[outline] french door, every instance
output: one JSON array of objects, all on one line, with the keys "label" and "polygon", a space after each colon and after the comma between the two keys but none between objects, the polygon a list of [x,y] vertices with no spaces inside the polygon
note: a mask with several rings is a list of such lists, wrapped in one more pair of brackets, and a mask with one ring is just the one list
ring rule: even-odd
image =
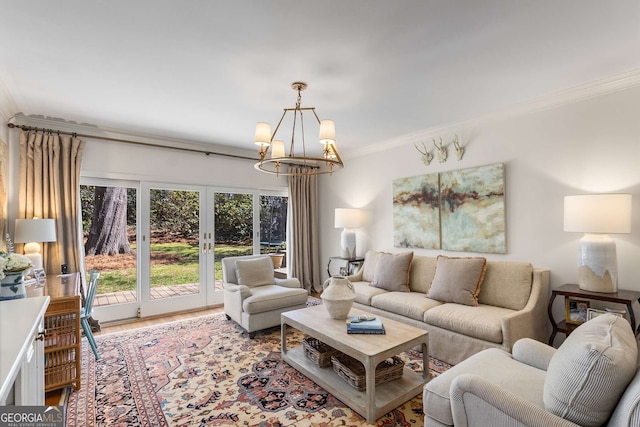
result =
[{"label": "french door", "polygon": [[[141,260],[140,277],[141,288],[140,309],[140,316],[144,317],[172,312],[201,308],[207,306],[207,294],[216,290],[207,288],[207,265],[213,262],[212,250],[207,249],[212,246],[212,239],[208,237],[207,204],[207,187],[171,184],[141,183],[141,227],[139,247]],[[215,303],[215,297],[210,299]]]},{"label": "french door", "polygon": [[[120,206],[110,210],[121,213],[120,228],[126,230],[124,249],[115,249],[109,254],[85,253],[86,269],[96,268],[103,271],[95,302],[96,318],[106,321],[135,317],[144,317],[223,304],[221,259],[225,257],[265,252],[265,246],[272,251],[286,249],[286,197],[282,193],[262,194],[257,190],[247,191],[191,185],[84,179],[82,187],[83,227],[86,243],[96,229],[109,227],[103,219],[98,220],[97,212],[102,205],[100,199],[118,199]],[[103,194],[120,195],[109,198]]]}]

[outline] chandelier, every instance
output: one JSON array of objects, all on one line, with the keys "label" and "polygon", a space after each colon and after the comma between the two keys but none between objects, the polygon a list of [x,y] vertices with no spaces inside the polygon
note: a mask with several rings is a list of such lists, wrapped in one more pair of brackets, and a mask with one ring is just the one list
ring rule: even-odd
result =
[{"label": "chandelier", "polygon": [[[301,107],[301,92],[307,88],[307,83],[295,82],[290,86],[298,92],[295,108],[284,108],[284,112],[272,135],[270,123],[261,122],[257,123],[255,134],[255,144],[259,146],[259,161],[255,164],[255,168],[267,173],[290,176],[327,174],[343,168],[343,163],[337,151],[335,139],[335,124],[333,120],[320,120],[313,107]],[[313,156],[311,149],[308,154],[305,142],[305,133],[303,113],[307,111],[311,111],[319,126],[319,141],[322,146],[322,152]],[[280,126],[288,112],[293,112],[291,138],[289,152],[285,154],[285,144],[283,140],[275,139]],[[298,128],[301,144],[296,147],[295,139]]]}]

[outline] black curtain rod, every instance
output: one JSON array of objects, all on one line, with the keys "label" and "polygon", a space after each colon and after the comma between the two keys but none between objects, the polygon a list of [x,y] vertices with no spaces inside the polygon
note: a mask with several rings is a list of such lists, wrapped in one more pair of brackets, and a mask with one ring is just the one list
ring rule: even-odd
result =
[{"label": "black curtain rod", "polygon": [[237,155],[187,148],[169,146],[165,145],[141,142],[115,138],[69,132],[51,129],[41,128],[23,125],[17,125],[9,122],[7,127],[20,129],[27,132],[30,131],[40,131],[46,133],[55,133],[59,135],[63,134],[72,136],[73,138],[78,137],[98,139],[108,141],[118,142],[149,147],[169,149],[205,154],[207,156],[213,155],[248,160],[257,161],[257,157],[256,159],[249,157]]}]

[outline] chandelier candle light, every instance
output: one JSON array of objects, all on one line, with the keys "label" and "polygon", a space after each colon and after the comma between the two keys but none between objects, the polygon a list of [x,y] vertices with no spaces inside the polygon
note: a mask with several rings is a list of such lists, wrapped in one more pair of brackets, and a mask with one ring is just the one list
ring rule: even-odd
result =
[{"label": "chandelier candle light", "polygon": [[565,196],[564,201],[564,232],[585,232],[580,242],[579,257],[578,284],[581,289],[588,291],[607,293],[615,293],[618,289],[618,275],[616,249],[615,243],[607,234],[612,233],[618,234],[631,232],[631,194],[600,194],[596,195],[587,195]]},{"label": "chandelier candle light", "polygon": [[342,258],[351,259],[356,257],[356,234],[353,229],[361,227],[361,214],[359,209],[355,209],[335,208],[335,228],[343,228],[341,235],[341,248],[342,252],[341,254]]},{"label": "chandelier candle light", "polygon": [[[295,82],[290,86],[298,92],[297,101],[294,108],[286,108],[272,135],[270,123],[261,122],[257,123],[255,134],[255,144],[259,146],[259,161],[255,164],[255,168],[264,172],[278,175],[295,176],[326,174],[343,168],[343,163],[336,148],[335,125],[334,120],[320,120],[313,107],[301,107],[301,92],[307,88],[307,83]],[[311,111],[319,124],[319,141],[322,145],[322,153],[314,156],[311,151],[307,152],[305,141],[303,112]],[[285,144],[283,140],[275,139],[278,130],[288,112],[292,112],[292,127],[289,153],[285,153]],[[298,125],[301,145],[297,147],[295,143],[296,131]]]}]

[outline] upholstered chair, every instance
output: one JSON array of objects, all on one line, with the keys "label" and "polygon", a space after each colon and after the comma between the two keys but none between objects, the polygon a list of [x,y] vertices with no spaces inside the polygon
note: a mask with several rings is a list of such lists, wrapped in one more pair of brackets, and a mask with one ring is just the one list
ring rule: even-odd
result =
[{"label": "upholstered chair", "polygon": [[553,427],[598,426],[625,427],[640,426],[640,373],[638,369],[638,342],[627,320],[612,314],[604,314],[583,324],[573,331],[558,349],[528,338],[517,340],[511,353],[496,349],[484,350],[470,357],[427,383],[423,389],[424,426],[524,426]]},{"label": "upholstered chair", "polygon": [[251,255],[245,256],[229,257],[222,259],[223,286],[224,298],[224,311],[228,319],[232,319],[246,330],[251,338],[255,337],[256,331],[280,325],[280,316],[282,312],[298,309],[306,307],[308,292],[301,285],[298,279],[294,278],[283,279],[275,278],[273,263],[268,255]]}]

